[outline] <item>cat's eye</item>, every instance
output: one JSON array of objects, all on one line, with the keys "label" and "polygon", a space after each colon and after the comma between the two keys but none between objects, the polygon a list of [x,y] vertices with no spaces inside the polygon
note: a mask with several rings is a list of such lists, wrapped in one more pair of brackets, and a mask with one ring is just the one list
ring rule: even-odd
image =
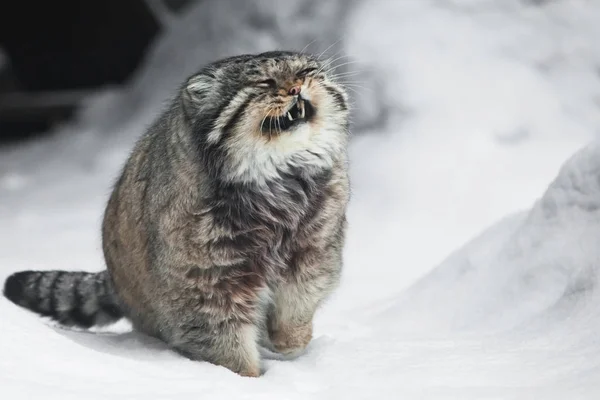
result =
[{"label": "cat's eye", "polygon": [[306,68],[297,73],[297,77],[301,78],[305,77],[310,73],[316,70],[317,70],[317,68],[311,67],[310,68]]},{"label": "cat's eye", "polygon": [[255,83],[257,85],[255,86],[266,88],[276,88],[277,84],[275,80],[273,79],[264,79],[266,80],[259,81]]}]

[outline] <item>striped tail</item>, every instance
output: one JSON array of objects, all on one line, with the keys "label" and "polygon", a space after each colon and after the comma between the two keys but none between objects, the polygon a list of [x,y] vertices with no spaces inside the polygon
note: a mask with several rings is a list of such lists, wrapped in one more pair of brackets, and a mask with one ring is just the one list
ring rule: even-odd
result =
[{"label": "striped tail", "polygon": [[6,279],[3,292],[5,297],[16,304],[39,314],[50,318],[65,326],[85,328],[105,325],[115,322],[124,316],[119,304],[107,271],[97,273],[62,271],[22,271],[11,275]]}]

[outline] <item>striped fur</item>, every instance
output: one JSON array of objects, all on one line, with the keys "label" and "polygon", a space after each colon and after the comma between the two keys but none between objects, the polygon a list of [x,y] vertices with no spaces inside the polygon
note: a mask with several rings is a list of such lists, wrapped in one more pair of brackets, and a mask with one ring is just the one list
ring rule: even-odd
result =
[{"label": "striped fur", "polygon": [[301,351],[311,340],[313,314],[338,285],[341,272],[349,188],[346,153],[348,134],[348,98],[343,88],[329,78],[324,64],[311,55],[286,52],[231,57],[208,65],[186,81],[172,103],[139,140],[126,163],[106,207],[102,230],[102,243],[108,274],[60,273],[21,273],[8,279],[6,293],[14,302],[67,324],[86,326],[125,314],[135,328],[164,341],[183,356],[224,366],[243,376],[260,375],[259,344],[287,355]]},{"label": "striped fur", "polygon": [[9,276],[5,282],[4,295],[14,303],[58,322],[63,325],[86,328],[110,324],[122,318],[123,314],[120,308],[106,270],[99,273],[57,271],[22,271]]}]

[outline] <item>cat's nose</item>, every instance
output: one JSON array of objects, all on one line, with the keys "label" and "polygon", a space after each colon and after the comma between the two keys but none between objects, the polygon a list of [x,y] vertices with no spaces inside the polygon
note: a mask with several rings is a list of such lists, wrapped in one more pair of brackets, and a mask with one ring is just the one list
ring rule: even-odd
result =
[{"label": "cat's nose", "polygon": [[301,90],[301,86],[297,85],[296,86],[292,86],[288,91],[288,94],[294,96],[296,96],[300,94]]}]

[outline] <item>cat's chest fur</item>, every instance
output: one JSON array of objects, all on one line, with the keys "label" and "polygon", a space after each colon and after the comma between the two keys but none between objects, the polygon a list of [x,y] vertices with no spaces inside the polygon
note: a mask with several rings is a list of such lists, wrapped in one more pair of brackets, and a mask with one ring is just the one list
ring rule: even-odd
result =
[{"label": "cat's chest fur", "polygon": [[218,186],[210,202],[211,218],[218,230],[226,233],[211,243],[211,253],[224,261],[233,260],[246,262],[252,261],[273,267],[283,267],[292,258],[293,253],[304,246],[302,238],[309,236],[314,228],[311,222],[319,212],[327,194],[327,187],[332,175],[328,170],[320,174],[308,176],[297,173],[281,174],[280,178],[268,182],[264,185],[230,184]]}]

